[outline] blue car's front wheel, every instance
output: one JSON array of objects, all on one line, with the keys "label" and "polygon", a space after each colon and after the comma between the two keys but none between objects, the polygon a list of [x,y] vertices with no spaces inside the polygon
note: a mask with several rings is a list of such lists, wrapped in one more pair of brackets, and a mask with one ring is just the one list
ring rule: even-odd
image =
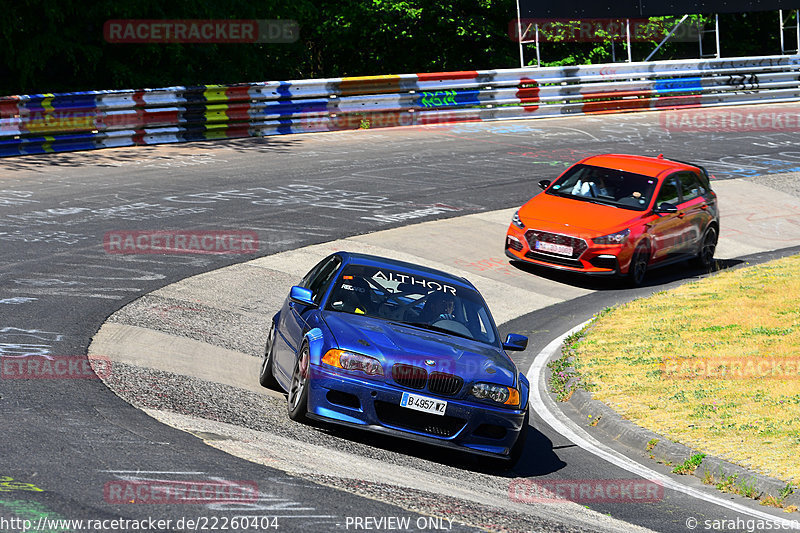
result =
[{"label": "blue car's front wheel", "polygon": [[276,390],[280,390],[280,386],[274,376],[273,372],[274,346],[277,333],[274,323],[270,329],[264,356],[259,375],[259,383],[264,387]]},{"label": "blue car's front wheel", "polygon": [[296,361],[288,394],[288,412],[289,418],[295,421],[304,421],[307,412],[308,394],[308,383],[310,355],[308,344],[304,344]]}]

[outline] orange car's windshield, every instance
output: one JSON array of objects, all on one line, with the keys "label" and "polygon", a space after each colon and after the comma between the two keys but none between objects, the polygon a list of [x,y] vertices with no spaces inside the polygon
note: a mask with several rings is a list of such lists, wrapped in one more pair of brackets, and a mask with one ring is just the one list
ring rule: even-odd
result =
[{"label": "orange car's windshield", "polygon": [[563,175],[547,190],[547,194],[574,198],[579,200],[610,205],[621,208],[641,211],[646,210],[653,196],[657,183],[656,178],[619,170],[580,164],[571,168]]}]

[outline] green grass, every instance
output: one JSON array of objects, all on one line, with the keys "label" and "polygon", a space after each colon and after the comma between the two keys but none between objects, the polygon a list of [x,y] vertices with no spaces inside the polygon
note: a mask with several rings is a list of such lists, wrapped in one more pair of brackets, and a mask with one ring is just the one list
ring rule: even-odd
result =
[{"label": "green grass", "polygon": [[707,454],[699,453],[688,458],[680,465],[674,467],[672,471],[673,473],[686,475],[687,474],[691,474],[699,467],[703,460],[706,455]]},{"label": "green grass", "polygon": [[[615,408],[622,416],[669,439],[793,484],[800,482],[800,432],[800,371],[791,361],[800,362],[800,255],[762,264],[728,271],[601,312],[588,328],[568,339],[562,358],[550,364],[557,377],[550,385],[564,399],[577,387],[591,389],[595,398]],[[771,372],[765,375],[747,372],[760,367]]]}]

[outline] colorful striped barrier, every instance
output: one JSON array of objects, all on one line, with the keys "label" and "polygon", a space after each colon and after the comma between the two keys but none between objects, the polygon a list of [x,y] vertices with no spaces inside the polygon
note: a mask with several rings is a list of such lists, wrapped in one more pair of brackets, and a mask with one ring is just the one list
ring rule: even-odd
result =
[{"label": "colorful striped barrier", "polygon": [[796,101],[800,99],[800,55],[591,65],[562,67],[429,73],[308,80],[282,81],[229,85],[183,86],[131,91],[104,91],[0,97],[0,157],[127,146],[324,131],[527,118],[679,108]]}]

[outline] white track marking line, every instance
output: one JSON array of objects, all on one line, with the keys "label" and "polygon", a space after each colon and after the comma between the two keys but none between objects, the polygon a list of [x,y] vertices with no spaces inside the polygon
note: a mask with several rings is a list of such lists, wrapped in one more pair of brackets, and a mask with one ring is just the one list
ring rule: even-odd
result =
[{"label": "white track marking line", "polygon": [[545,365],[560,347],[564,339],[582,329],[589,321],[577,326],[555,339],[536,355],[527,375],[531,385],[531,393],[530,402],[535,412],[557,432],[584,450],[614,465],[648,480],[660,483],[665,487],[698,499],[759,519],[776,523],[786,528],[790,528],[797,525],[797,521],[788,520],[765,513],[682,484],[631,459],[603,444],[590,435],[582,428],[567,418],[555,415],[559,410],[552,398],[544,393]]}]

